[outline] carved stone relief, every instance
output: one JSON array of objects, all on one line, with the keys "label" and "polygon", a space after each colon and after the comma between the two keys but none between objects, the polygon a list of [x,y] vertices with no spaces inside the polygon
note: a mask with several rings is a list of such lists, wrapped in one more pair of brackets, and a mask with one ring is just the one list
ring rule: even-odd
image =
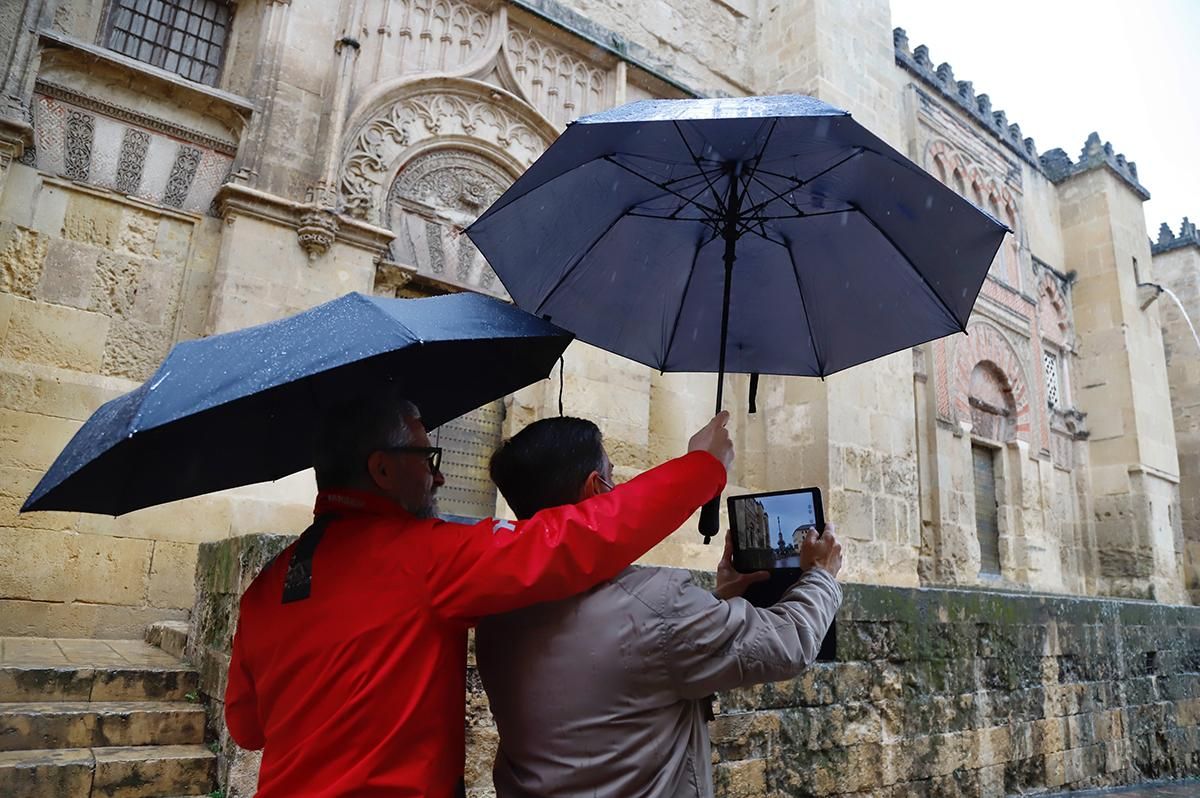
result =
[{"label": "carved stone relief", "polygon": [[94,132],[94,120],[92,115],[73,110],[67,112],[64,158],[64,175],[73,180],[86,181],[90,172]]},{"label": "carved stone relief", "polygon": [[490,39],[496,34],[497,20],[492,14],[475,8],[468,3],[449,0],[385,0],[377,6],[373,5],[364,17],[360,37],[360,70],[366,70],[368,84],[393,76],[435,72],[462,72],[488,56]]},{"label": "carved stone relief", "polygon": [[557,127],[561,128],[578,117],[608,108],[614,101],[609,71],[538,38],[530,31],[511,25],[506,35],[505,48],[511,71],[525,98]]},{"label": "carved stone relief", "polygon": [[485,150],[495,152],[497,161],[509,163],[515,172],[527,167],[544,150],[554,133],[512,98],[483,85],[465,81],[422,82],[412,93],[384,103],[362,122],[352,128],[340,175],[341,208],[349,215],[386,225],[384,209],[392,178],[409,153],[435,140],[468,140],[476,142]]},{"label": "carved stone relief", "polygon": [[478,154],[459,149],[437,149],[417,156],[403,166],[392,185],[388,196],[387,226],[397,234],[392,246],[392,260],[438,280],[505,297],[505,291],[479,251],[461,231],[503,193],[514,177],[497,164]]}]

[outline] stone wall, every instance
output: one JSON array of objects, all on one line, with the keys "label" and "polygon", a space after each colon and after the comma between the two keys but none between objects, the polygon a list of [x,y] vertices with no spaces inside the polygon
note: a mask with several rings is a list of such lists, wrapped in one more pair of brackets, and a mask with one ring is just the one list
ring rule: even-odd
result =
[{"label": "stone wall", "polygon": [[1154,249],[1153,268],[1148,280],[1162,285],[1176,296],[1182,308],[1168,295],[1161,295],[1157,301],[1162,322],[1180,467],[1181,525],[1184,549],[1185,585],[1195,603],[1200,602],[1200,344],[1196,341],[1192,327],[1200,324],[1200,239],[1195,226],[1185,218],[1178,237],[1164,224]]},{"label": "stone wall", "polygon": [[[837,662],[817,664],[796,680],[734,691],[720,696],[718,717],[710,726],[714,747],[717,795],[726,798],[840,795],[857,798],[957,797],[990,798],[1013,794],[1200,776],[1200,609],[1135,601],[1119,601],[966,590],[919,589],[848,584],[837,622]],[[240,591],[294,537],[250,536],[202,545],[196,579],[197,596],[187,654],[199,667],[212,732],[220,744],[220,783],[230,798],[253,795],[258,756],[235,748],[223,728],[221,700]],[[469,667],[466,722],[468,795],[491,796],[490,769],[497,736],[477,674]]]}]

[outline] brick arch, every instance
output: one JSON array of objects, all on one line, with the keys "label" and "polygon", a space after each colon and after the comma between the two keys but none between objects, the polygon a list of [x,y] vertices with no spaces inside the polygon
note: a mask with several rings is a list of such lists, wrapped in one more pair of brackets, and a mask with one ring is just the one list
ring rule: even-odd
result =
[{"label": "brick arch", "polygon": [[983,362],[991,365],[1003,378],[1011,392],[1015,414],[1015,437],[1026,442],[1031,441],[1032,419],[1029,401],[1028,382],[1024,369],[1013,345],[995,326],[981,322],[975,322],[968,326],[968,337],[956,346],[953,377],[952,406],[957,421],[967,421],[972,417],[969,401],[972,374],[976,366]]}]

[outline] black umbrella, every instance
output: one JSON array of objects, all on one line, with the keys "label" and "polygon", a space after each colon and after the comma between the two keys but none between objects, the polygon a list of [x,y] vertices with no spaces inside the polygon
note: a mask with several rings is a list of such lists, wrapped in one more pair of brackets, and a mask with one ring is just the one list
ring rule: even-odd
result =
[{"label": "black umbrella", "polygon": [[[965,328],[974,302],[1007,228],[948,189],[840,110],[808,96],[642,101],[577,120],[467,231],[520,307],[573,331],[582,340],[664,371],[717,371],[717,409],[721,409],[724,372],[822,376]],[[701,514],[701,534],[717,532],[716,501]]]},{"label": "black umbrella", "polygon": [[71,440],[23,505],[22,510],[71,510],[117,515],[152,505],[214,491],[279,478],[311,466],[312,435],[322,412],[339,401],[391,380],[420,407],[426,427],[430,429],[547,376],[573,336],[555,326],[497,300],[472,293],[404,300],[350,294],[291,317],[246,329],[178,344],[151,378],[140,387],[101,406]]}]

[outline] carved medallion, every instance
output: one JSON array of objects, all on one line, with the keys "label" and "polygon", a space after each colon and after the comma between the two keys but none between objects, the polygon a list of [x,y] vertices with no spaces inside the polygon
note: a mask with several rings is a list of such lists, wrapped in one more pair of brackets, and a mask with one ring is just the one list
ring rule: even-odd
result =
[{"label": "carved medallion", "polygon": [[461,231],[501,195],[514,178],[501,166],[478,154],[458,149],[439,149],[417,156],[401,169],[390,189],[387,204],[387,225],[397,234],[392,246],[392,260],[436,279],[500,296],[507,295],[481,254]]}]

